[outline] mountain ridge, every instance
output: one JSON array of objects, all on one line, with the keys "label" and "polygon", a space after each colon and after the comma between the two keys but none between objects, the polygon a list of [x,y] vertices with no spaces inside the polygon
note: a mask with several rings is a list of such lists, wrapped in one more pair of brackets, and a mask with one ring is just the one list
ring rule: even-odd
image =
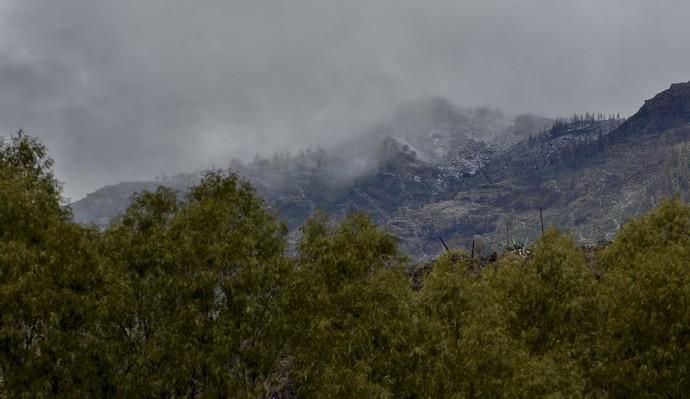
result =
[{"label": "mountain ridge", "polygon": [[[626,219],[651,208],[661,196],[679,195],[686,198],[690,190],[689,164],[690,154],[690,86],[689,82],[674,85],[645,102],[638,112],[628,119],[591,114],[556,121],[527,115],[512,119],[489,109],[462,110],[439,98],[405,105],[394,119],[380,126],[368,136],[345,144],[334,150],[309,150],[293,156],[284,155],[247,164],[235,164],[238,173],[252,182],[257,190],[287,223],[296,239],[301,223],[318,208],[338,217],[354,211],[364,211],[399,237],[404,248],[415,258],[433,257],[440,251],[439,236],[455,247],[467,247],[475,240],[488,250],[498,248],[513,240],[533,240],[539,233],[538,210],[542,208],[547,223],[572,232],[583,243],[609,239]],[[124,185],[119,191],[111,187],[117,194],[99,191],[71,205],[78,222],[96,222],[102,227],[127,204]],[[195,181],[189,175],[186,180],[166,182],[147,182],[127,187],[148,189],[162,183],[182,191]],[[94,217],[100,203],[102,207],[100,216]],[[529,132],[529,125],[539,130]]]}]

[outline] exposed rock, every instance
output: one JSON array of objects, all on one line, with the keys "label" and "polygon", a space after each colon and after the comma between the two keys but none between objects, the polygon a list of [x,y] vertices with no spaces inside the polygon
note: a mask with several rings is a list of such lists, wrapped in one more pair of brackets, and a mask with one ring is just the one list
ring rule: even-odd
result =
[{"label": "exposed rock", "polygon": [[644,104],[636,114],[627,120],[625,124],[621,127],[621,131],[627,134],[645,132],[658,132],[667,130],[673,128],[686,125],[690,119],[690,82],[672,84],[670,88],[658,94],[649,100],[646,100]]}]

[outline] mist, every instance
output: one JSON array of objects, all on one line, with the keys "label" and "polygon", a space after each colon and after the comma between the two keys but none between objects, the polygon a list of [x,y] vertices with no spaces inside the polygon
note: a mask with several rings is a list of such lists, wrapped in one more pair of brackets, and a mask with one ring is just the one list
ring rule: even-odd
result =
[{"label": "mist", "polygon": [[314,146],[331,146],[363,132],[391,114],[398,104],[429,96],[442,96],[461,106],[489,105],[514,115],[527,112],[553,117],[588,111],[630,115],[649,97],[675,82],[689,80],[690,50],[688,46],[690,3],[677,0],[658,2],[623,0],[560,2],[544,0],[509,1],[393,0],[309,1],[224,1],[122,0],[107,2],[88,0],[0,0],[0,135],[8,135],[22,128],[30,135],[38,136],[49,148],[56,161],[56,176],[65,183],[65,195],[75,200],[104,185],[124,180],[151,178],[158,174],[227,166],[231,158],[250,159],[255,155]]}]

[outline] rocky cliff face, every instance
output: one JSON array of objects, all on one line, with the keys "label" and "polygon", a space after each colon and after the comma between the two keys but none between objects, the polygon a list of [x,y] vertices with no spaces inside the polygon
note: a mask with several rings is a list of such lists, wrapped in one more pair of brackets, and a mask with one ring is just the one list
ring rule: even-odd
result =
[{"label": "rocky cliff face", "polygon": [[[358,210],[371,214],[375,221],[395,233],[412,256],[420,258],[437,255],[441,249],[438,236],[457,247],[469,247],[474,239],[479,252],[495,250],[512,240],[534,240],[540,231],[539,208],[543,208],[545,224],[570,231],[583,243],[609,238],[630,217],[651,208],[661,197],[675,195],[690,199],[690,83],[675,85],[646,102],[637,114],[627,120],[591,115],[556,122],[527,115],[512,119],[489,109],[461,110],[441,98],[405,105],[396,118],[367,135],[330,150],[306,151],[294,156],[280,154],[269,160],[259,160],[247,165],[234,164],[240,174],[251,180],[270,205],[274,207],[296,235],[300,224],[318,208],[337,217]],[[159,182],[121,184],[105,188],[72,205],[76,220],[103,225],[124,209],[132,192],[155,187]],[[174,180],[164,183],[182,189],[190,185]]]},{"label": "rocky cliff face", "polygon": [[628,120],[621,128],[623,132],[632,134],[636,133],[651,132],[657,132],[684,126],[690,121],[690,82],[673,84],[669,89],[658,94],[650,100],[647,100],[637,113]]}]

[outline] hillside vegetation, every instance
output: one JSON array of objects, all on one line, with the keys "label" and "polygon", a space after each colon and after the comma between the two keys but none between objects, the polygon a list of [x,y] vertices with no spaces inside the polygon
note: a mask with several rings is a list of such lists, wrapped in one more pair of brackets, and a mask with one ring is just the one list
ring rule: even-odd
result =
[{"label": "hillside vegetation", "polygon": [[680,398],[690,392],[690,208],[679,200],[667,200],[651,212],[625,225],[609,245],[584,252],[567,234],[549,229],[528,252],[507,253],[488,263],[454,250],[432,262],[413,282],[411,266],[392,235],[376,227],[365,215],[356,213],[335,223],[321,213],[305,222],[295,255],[286,255],[287,231],[249,184],[228,171],[209,171],[183,199],[169,188],[138,194],[127,211],[103,232],[73,223],[69,210],[61,207],[61,192],[45,147],[30,136],[15,136],[0,146],[0,398],[56,396],[60,397],[397,398],[528,398],[543,397]]}]

